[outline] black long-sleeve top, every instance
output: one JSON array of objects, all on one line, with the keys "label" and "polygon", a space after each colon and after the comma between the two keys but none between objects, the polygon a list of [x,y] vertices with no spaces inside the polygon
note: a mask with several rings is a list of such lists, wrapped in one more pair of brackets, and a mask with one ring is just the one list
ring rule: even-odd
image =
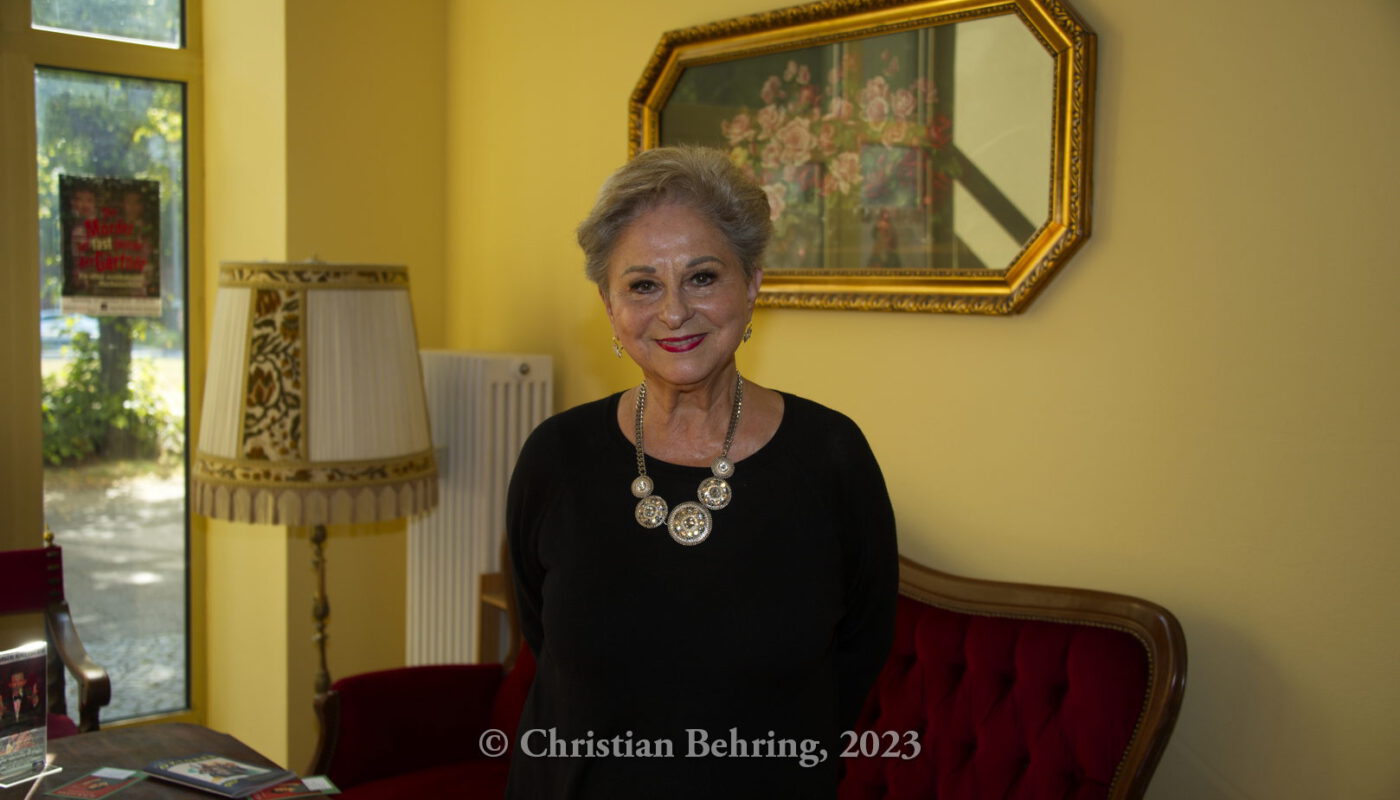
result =
[{"label": "black long-sleeve top", "polygon": [[[522,630],[539,663],[513,750],[508,797],[523,800],[570,798],[834,798],[844,731],[851,726],[890,649],[897,587],[897,554],[894,517],[878,464],[858,427],[847,416],[787,393],[782,421],[770,442],[736,465],[730,506],[713,513],[714,532],[700,545],[681,546],[662,528],[646,530],[634,521],[635,449],[616,424],[619,393],[549,418],[527,439],[508,490],[507,525]],[[694,497],[709,468],[679,466],[647,458],[647,472],[671,507]]]}]

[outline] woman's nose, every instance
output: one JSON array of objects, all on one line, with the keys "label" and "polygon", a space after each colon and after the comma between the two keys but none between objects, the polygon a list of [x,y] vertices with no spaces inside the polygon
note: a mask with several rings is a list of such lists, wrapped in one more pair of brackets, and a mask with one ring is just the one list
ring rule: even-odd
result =
[{"label": "woman's nose", "polygon": [[671,328],[678,328],[686,322],[691,314],[690,309],[683,292],[678,289],[669,289],[666,294],[661,316],[664,322]]}]

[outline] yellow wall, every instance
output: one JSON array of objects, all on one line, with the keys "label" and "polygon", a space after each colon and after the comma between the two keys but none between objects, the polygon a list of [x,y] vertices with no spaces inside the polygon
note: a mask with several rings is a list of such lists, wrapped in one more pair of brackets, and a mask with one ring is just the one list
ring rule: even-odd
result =
[{"label": "yellow wall", "polygon": [[[1388,0],[1347,3],[1345,13],[1321,15],[1315,3],[1185,1],[1163,4],[1076,0],[1075,6],[1101,36],[1094,236],[1024,316],[996,318],[760,310],[740,365],[752,378],[844,409],[863,425],[883,463],[899,517],[903,552],[940,568],[977,576],[1085,586],[1146,596],[1175,610],[1190,637],[1192,670],[1183,716],[1150,796],[1158,799],[1392,798],[1400,789],[1400,769],[1390,750],[1400,737],[1400,701],[1393,681],[1400,621],[1400,553],[1394,516],[1400,449],[1392,418],[1400,403],[1400,317],[1392,309],[1400,281],[1391,247],[1400,117],[1392,92],[1370,88],[1400,72],[1400,7]],[[447,345],[553,354],[563,408],[636,381],[635,368],[612,359],[597,298],[582,278],[572,233],[603,177],[626,157],[626,100],[662,31],[787,4],[760,0],[680,0],[674,2],[540,0],[525,3],[453,2],[449,14]]]},{"label": "yellow wall", "polygon": [[[205,296],[191,298],[191,308],[205,311],[191,322],[203,334],[212,315],[220,259],[285,258],[287,233],[286,58],[280,0],[258,0],[246,3],[205,2],[206,174],[206,263],[190,269],[205,269]],[[203,521],[195,518],[194,537],[204,536],[206,618],[194,622],[205,625],[205,723],[230,732],[277,761],[287,752],[288,735],[284,716],[288,698],[287,641],[290,602],[287,589],[288,558],[282,528]],[[192,409],[202,400],[202,382],[192,381]]]}]

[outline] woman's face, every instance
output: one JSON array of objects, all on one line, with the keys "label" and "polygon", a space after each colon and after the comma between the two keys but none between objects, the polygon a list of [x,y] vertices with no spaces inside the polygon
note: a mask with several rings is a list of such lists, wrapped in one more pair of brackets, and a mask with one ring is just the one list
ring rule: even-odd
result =
[{"label": "woman's face", "polygon": [[622,231],[608,264],[607,289],[600,292],[615,334],[649,379],[681,387],[698,385],[721,374],[730,362],[751,317],[762,273],[756,269],[751,281],[745,279],[743,267],[722,233],[702,216],[686,205],[671,203],[644,212]]}]

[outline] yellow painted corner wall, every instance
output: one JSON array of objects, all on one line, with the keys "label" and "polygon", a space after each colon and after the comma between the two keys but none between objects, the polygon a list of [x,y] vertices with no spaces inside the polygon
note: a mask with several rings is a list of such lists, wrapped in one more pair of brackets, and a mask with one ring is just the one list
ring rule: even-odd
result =
[{"label": "yellow painted corner wall", "polygon": [[[280,0],[229,1],[204,2],[206,119],[205,146],[206,221],[205,296],[191,298],[191,306],[204,312],[192,320],[199,333],[191,341],[204,341],[213,311],[219,261],[283,257],[286,239],[285,37]],[[289,686],[286,645],[288,621],[287,558],[283,529],[194,519],[192,552],[204,552],[204,602],[203,637],[205,670],[202,714],[206,725],[229,732],[276,760],[287,750],[287,727],[283,721]],[[203,357],[191,359],[192,409],[202,400]]]},{"label": "yellow painted corner wall", "polygon": [[[408,265],[419,340],[423,347],[441,346],[443,337],[444,159],[445,3],[426,0],[391,8],[370,0],[205,0],[207,119],[207,238],[205,320],[211,319],[218,264],[224,260],[308,259]],[[316,662],[311,616],[314,583],[307,529],[207,523],[207,725],[232,733],[274,760],[299,770],[308,766],[317,736],[312,704]],[[329,604],[329,669],[333,678],[404,663],[405,525],[332,526],[326,549]]]},{"label": "yellow painted corner wall", "polygon": [[[1400,284],[1390,239],[1400,167],[1400,106],[1373,81],[1400,73],[1400,7],[1389,0],[1358,0],[1336,14],[1300,0],[1153,4],[1078,0],[1073,4],[1101,36],[1093,238],[1025,314],[1011,318],[763,310],[740,360],[746,375],[846,411],[862,424],[880,457],[898,513],[903,553],[942,569],[984,577],[1083,586],[1141,595],[1173,609],[1189,635],[1191,675],[1182,717],[1149,796],[1155,800],[1382,798],[1400,794],[1400,768],[1390,751],[1400,736],[1400,699],[1393,682],[1400,619],[1400,546],[1395,535],[1400,443],[1392,418],[1400,402],[1400,317],[1392,309]],[[761,0],[458,2],[449,5],[446,345],[553,354],[561,408],[628,385],[637,374],[608,353],[608,332],[571,237],[602,178],[626,156],[626,100],[662,31],[777,7]]]}]

